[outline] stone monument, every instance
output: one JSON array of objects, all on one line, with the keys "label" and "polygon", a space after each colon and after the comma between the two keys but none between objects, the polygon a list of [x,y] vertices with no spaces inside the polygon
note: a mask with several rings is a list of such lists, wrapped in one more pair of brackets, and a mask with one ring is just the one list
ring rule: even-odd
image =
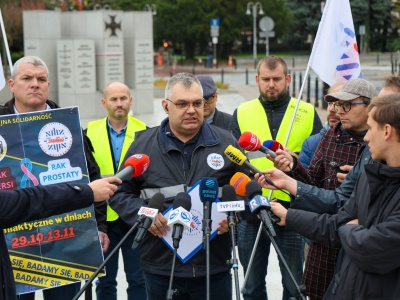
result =
[{"label": "stone monument", "polygon": [[106,84],[112,81],[121,81],[128,85],[134,100],[132,108],[134,114],[141,113],[153,113],[154,88],[153,41],[153,16],[151,12],[127,12],[107,10],[95,10],[93,11],[75,11],[71,12],[51,11],[23,11],[25,55],[35,55],[41,57],[47,64],[50,73],[51,91],[49,98],[57,102],[61,107],[74,106],[79,106],[81,119],[84,121],[104,117],[105,112],[100,103],[102,92]]}]

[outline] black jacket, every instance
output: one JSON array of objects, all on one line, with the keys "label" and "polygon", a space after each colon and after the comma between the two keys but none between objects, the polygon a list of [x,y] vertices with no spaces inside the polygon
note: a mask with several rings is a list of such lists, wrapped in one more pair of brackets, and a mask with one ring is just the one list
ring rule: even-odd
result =
[{"label": "black jacket", "polygon": [[[83,139],[84,149],[90,181],[96,180],[101,178],[100,170],[93,156],[93,148],[90,141],[87,137],[83,132]],[[96,202],[94,205],[96,219],[98,228],[100,231],[107,232],[106,217],[106,209],[107,205],[106,202]],[[15,102],[15,98],[14,98],[4,104],[4,106],[0,106],[0,115],[4,115],[15,114],[14,108]],[[51,109],[60,108],[56,103],[50,100],[45,101]]]},{"label": "black jacket", "polygon": [[[136,221],[139,208],[147,205],[148,199],[157,192],[161,191],[165,196],[164,209],[169,207],[177,193],[185,191],[204,177],[213,177],[218,180],[219,188],[229,183],[231,178],[237,171],[246,172],[244,168],[232,163],[223,153],[228,145],[238,146],[234,137],[226,130],[203,123],[199,137],[191,158],[191,168],[186,174],[183,165],[183,155],[172,140],[167,135],[166,129],[168,118],[162,122],[160,127],[156,127],[145,131],[138,132],[133,143],[127,152],[126,157],[139,153],[147,154],[150,158],[150,166],[142,175],[123,182],[113,197],[109,200],[109,204],[119,215],[122,220],[131,225]],[[169,276],[171,271],[173,253],[160,238],[147,234],[141,244],[141,264],[143,271],[160,275]],[[225,263],[231,256],[231,243],[228,233],[214,237],[210,244],[210,273],[215,274],[229,270]],[[184,265],[178,258],[176,262],[174,277],[206,277],[206,255],[204,250],[201,250]],[[211,160],[219,165],[214,168],[210,167]],[[214,223],[220,220],[213,220]]]},{"label": "black jacket", "polygon": [[215,108],[213,120],[211,124],[227,130],[229,130],[229,126],[232,119],[232,115],[229,114],[218,110],[219,109]]},{"label": "black jacket", "polygon": [[[0,191],[0,229],[8,228],[23,222],[40,219],[83,208],[90,206],[93,202],[93,193],[90,187],[84,184],[62,184],[64,185],[47,186],[45,187],[39,186],[32,188],[19,189],[12,191]],[[9,300],[16,299],[16,291],[12,268],[4,235],[1,231],[0,236],[0,286],[3,288],[0,292],[0,300]]]},{"label": "black jacket", "polygon": [[[339,256],[334,278],[324,298],[325,299],[364,300],[371,299],[400,299],[400,200],[400,168],[389,167],[381,163],[365,165],[365,171],[360,176],[356,184],[353,194],[343,207],[334,215],[323,214],[319,215],[315,213],[293,209],[289,209],[286,219],[287,227],[296,231],[309,238],[331,246],[343,246]],[[348,221],[358,219],[359,225],[347,225]]]}]

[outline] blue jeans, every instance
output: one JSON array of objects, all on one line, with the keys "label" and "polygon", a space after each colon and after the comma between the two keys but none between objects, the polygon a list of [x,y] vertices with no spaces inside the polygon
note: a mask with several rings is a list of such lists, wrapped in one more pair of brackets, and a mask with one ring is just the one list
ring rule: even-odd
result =
[{"label": "blue jeans", "polygon": [[[244,300],[268,300],[265,278],[267,274],[268,260],[270,250],[271,242],[265,230],[263,230],[260,238],[243,295]],[[277,236],[274,238],[285,260],[298,284],[300,284],[303,272],[304,254],[304,241],[303,237],[296,233],[285,229],[285,227],[274,226]],[[242,220],[237,226],[238,244],[239,259],[246,273],[259,228],[259,224],[248,223]],[[287,270],[284,266],[279,256],[279,264],[282,276],[283,294],[282,299],[286,300],[297,295],[297,290]]]},{"label": "blue jeans", "polygon": [[[55,299],[60,300],[69,300],[73,299],[75,295],[79,292],[81,286],[81,282],[76,282],[78,283],[75,283],[58,287],[45,290],[43,290],[43,299],[46,300],[51,300]],[[27,293],[19,296],[19,300],[34,300],[35,298],[35,293]]]},{"label": "blue jeans", "polygon": [[[140,248],[132,249],[133,240],[136,232],[134,231],[123,243],[120,249],[122,252],[125,274],[128,285],[127,292],[127,300],[146,300],[146,290],[144,277],[140,267]],[[117,300],[117,280],[116,280],[118,271],[119,251],[117,251],[106,264],[106,275],[97,279],[96,284],[96,290],[97,300]],[[110,240],[110,245],[105,257],[110,253],[125,235],[131,227],[120,219],[112,222],[107,222],[108,228],[108,236]]]},{"label": "blue jeans", "polygon": [[[174,294],[173,299],[176,300],[202,300],[206,299],[206,277],[174,277],[172,287],[173,290],[178,290],[178,294]],[[232,278],[230,272],[226,272],[220,273],[210,276],[210,300],[232,300]],[[166,299],[169,286],[170,277],[166,276],[156,275],[144,272],[146,283],[148,300],[159,300]]]}]

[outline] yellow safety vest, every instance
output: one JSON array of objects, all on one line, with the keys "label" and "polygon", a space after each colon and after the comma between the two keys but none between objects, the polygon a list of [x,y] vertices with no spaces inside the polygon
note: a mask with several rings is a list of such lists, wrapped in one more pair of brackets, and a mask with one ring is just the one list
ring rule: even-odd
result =
[{"label": "yellow safety vest", "polygon": [[[248,131],[254,133],[262,142],[266,140],[272,140],[271,132],[265,111],[259,99],[255,99],[250,101],[241,103],[237,110],[237,116],[240,132]],[[314,119],[314,107],[310,104],[303,101],[300,101],[295,120],[286,147],[294,152],[300,152],[303,141],[312,134]],[[291,123],[297,100],[292,97],[287,108],[276,137],[276,140],[284,146],[289,128]],[[266,158],[264,153],[258,152],[248,152],[247,155],[251,164],[255,166],[260,170],[267,170],[274,167],[272,162]],[[290,197],[282,191],[273,191],[271,198],[275,198],[286,201],[290,201]],[[263,194],[269,196],[270,190],[263,189]]]},{"label": "yellow safety vest", "polygon": [[[107,118],[94,121],[88,123],[87,134],[94,148],[94,158],[99,166],[102,177],[114,176],[114,168],[113,159],[110,147],[110,142],[108,136]],[[125,136],[118,168],[119,169],[124,157],[132,142],[134,141],[135,133],[142,130],[146,129],[145,123],[129,115],[128,118]],[[118,219],[118,214],[107,204],[107,221],[114,221]]]}]

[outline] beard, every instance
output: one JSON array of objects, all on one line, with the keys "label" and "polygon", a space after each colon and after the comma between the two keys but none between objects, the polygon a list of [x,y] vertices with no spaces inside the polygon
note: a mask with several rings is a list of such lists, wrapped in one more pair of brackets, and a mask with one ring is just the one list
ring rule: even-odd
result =
[{"label": "beard", "polygon": [[273,102],[276,101],[281,98],[285,96],[287,92],[287,89],[284,89],[284,90],[277,93],[273,95],[269,95],[265,92],[264,92],[259,88],[260,93],[262,97],[265,101]]}]

